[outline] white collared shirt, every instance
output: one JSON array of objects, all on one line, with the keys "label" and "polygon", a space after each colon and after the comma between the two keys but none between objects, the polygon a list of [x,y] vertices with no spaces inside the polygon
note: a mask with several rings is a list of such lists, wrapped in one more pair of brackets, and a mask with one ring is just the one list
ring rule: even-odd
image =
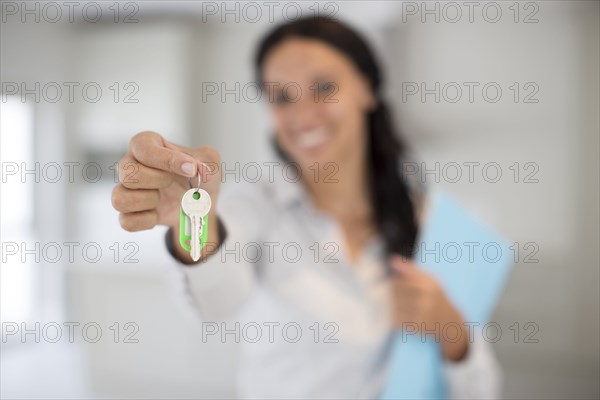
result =
[{"label": "white collared shirt", "polygon": [[[227,317],[229,333],[223,340],[238,340],[242,345],[237,393],[243,398],[377,398],[384,386],[389,358],[392,332],[390,285],[382,239],[378,237],[370,242],[356,262],[352,263],[345,256],[342,232],[334,219],[313,207],[302,184],[291,180],[277,171],[272,182],[244,183],[224,191],[219,199],[218,214],[228,233],[219,251],[197,266],[180,266],[187,279],[188,292],[196,304],[202,321],[215,326]],[[464,360],[454,363],[446,362],[444,368],[449,398],[499,398],[500,370],[488,344],[475,337]]]}]

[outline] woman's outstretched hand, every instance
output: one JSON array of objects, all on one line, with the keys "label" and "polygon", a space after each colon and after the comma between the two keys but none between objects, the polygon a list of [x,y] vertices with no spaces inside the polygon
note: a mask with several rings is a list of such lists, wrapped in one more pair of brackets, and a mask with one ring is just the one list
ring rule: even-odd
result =
[{"label": "woman's outstretched hand", "polygon": [[[157,225],[165,225],[173,228],[178,256],[182,261],[191,262],[191,256],[178,246],[179,220],[179,209],[182,194],[189,189],[189,180],[191,176],[193,185],[197,185],[200,178],[200,187],[207,191],[211,197],[212,203],[208,222],[209,226],[208,243],[219,243],[216,214],[216,207],[221,181],[220,157],[217,151],[210,147],[188,148],[179,146],[167,141],[159,134],[152,132],[143,132],[136,135],[130,140],[128,152],[119,162],[119,182],[112,191],[112,205],[120,213],[119,218],[120,225],[127,231],[137,231],[151,229]],[[205,249],[213,248],[217,246],[206,246]]]},{"label": "woman's outstretched hand", "polygon": [[453,361],[459,361],[467,354],[469,339],[468,332],[461,314],[452,304],[445,294],[442,287],[435,278],[419,269],[412,261],[400,256],[391,256],[390,261],[391,265],[396,273],[393,284],[394,312],[393,318],[396,326],[407,331],[416,331],[433,335],[440,344],[444,358]]}]

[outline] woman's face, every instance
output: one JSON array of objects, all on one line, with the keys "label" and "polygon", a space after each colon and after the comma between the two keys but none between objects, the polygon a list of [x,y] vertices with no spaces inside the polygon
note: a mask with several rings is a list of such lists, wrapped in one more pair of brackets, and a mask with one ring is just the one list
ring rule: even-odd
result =
[{"label": "woman's face", "polygon": [[276,130],[277,141],[284,152],[303,168],[307,168],[319,163],[318,168],[323,168],[325,163],[334,162],[342,165],[350,160],[355,160],[364,155],[366,147],[366,116],[368,111],[374,108],[375,102],[368,82],[354,65],[352,61],[339,51],[323,42],[314,39],[290,38],[273,48],[265,59],[263,66],[263,78],[268,96]]}]

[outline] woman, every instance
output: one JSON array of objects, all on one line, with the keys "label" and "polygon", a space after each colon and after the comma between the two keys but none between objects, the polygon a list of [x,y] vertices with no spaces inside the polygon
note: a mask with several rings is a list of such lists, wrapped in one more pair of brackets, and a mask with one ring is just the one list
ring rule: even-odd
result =
[{"label": "woman", "polygon": [[[149,229],[158,224],[169,226],[167,241],[170,251],[182,264],[194,264],[188,253],[179,246],[179,204],[182,193],[189,188],[188,177],[202,176],[201,186],[211,195],[213,206],[208,216],[208,244],[203,250],[201,265],[185,267],[191,292],[205,321],[232,315],[254,327],[269,327],[275,334],[267,340],[243,340],[239,387],[242,397],[347,398],[377,398],[385,382],[390,340],[393,330],[409,322],[437,337],[443,358],[449,398],[484,398],[497,396],[497,366],[485,343],[469,334],[460,313],[451,303],[436,280],[415,267],[411,261],[423,200],[418,187],[402,178],[398,164],[406,152],[395,133],[381,94],[382,79],[374,55],[360,36],[339,22],[323,18],[301,19],[274,29],[260,44],[256,59],[257,76],[268,96],[275,127],[274,145],[281,160],[297,165],[300,178],[296,180],[276,170],[262,183],[240,185],[228,195],[218,198],[221,179],[219,153],[213,148],[185,148],[169,142],[156,133],[144,132],[132,138],[128,154],[120,161],[121,181],[113,192],[113,206],[119,211],[122,228],[131,231]],[[458,340],[445,339],[437,327],[452,323],[463,329]],[[135,179],[127,179],[127,171],[135,171]],[[302,332],[300,340],[289,328]],[[285,326],[282,336],[275,333]]]}]

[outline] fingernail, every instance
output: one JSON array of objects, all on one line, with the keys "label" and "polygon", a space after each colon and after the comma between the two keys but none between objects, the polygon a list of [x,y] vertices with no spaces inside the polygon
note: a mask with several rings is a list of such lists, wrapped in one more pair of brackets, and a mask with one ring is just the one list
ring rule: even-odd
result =
[{"label": "fingernail", "polygon": [[182,164],[181,169],[184,174],[190,177],[193,177],[195,174],[195,167],[193,163],[185,162],[187,163]]}]

